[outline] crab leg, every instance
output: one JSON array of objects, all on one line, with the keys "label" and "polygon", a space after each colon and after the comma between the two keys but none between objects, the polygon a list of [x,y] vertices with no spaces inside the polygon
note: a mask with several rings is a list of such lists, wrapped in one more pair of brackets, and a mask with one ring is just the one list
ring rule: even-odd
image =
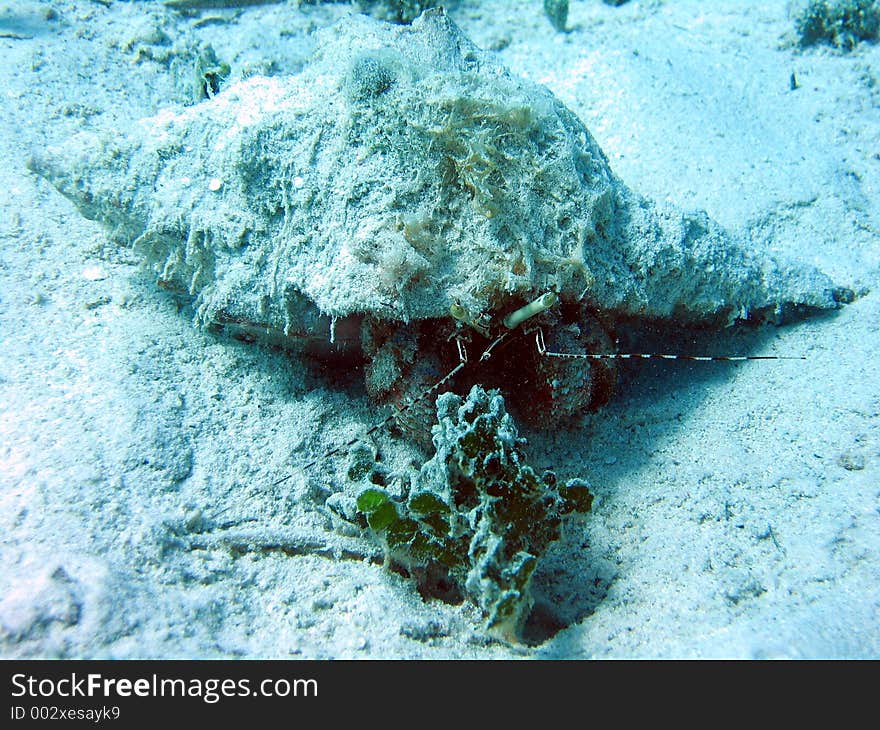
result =
[{"label": "crab leg", "polygon": [[[456,376],[468,363],[467,351],[461,339],[456,338],[460,363],[448,373],[430,387],[379,422],[370,427],[363,436],[369,436],[385,427],[393,421],[399,418],[416,404],[437,391],[445,384]],[[322,460],[346,451],[352,447],[364,437],[358,436],[324,453],[319,457],[312,460],[302,467],[303,472],[308,470]],[[292,478],[295,474],[291,473],[271,483],[273,487],[283,483]]]}]

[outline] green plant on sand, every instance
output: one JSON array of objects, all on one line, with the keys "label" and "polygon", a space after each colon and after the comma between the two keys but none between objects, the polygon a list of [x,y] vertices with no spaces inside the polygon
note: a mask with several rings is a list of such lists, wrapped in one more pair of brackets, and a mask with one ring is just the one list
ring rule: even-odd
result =
[{"label": "green plant on sand", "polygon": [[820,43],[825,43],[844,50],[852,50],[861,41],[875,41],[880,33],[880,8],[876,0],[803,0],[792,6],[791,12],[794,19],[796,32],[801,46],[808,46]]},{"label": "green plant on sand", "polygon": [[507,641],[517,642],[532,605],[530,582],[541,556],[559,536],[564,518],[591,510],[592,496],[585,481],[574,478],[560,485],[552,471],[539,475],[524,462],[523,443],[498,391],[486,391],[476,384],[466,399],[449,392],[437,397],[438,424],[432,429],[437,454],[422,467],[416,485],[406,499],[396,502],[386,490],[372,486],[361,491],[357,499],[358,519],[385,546],[389,560],[416,578],[423,593],[450,599],[467,597],[482,609],[490,633]]}]

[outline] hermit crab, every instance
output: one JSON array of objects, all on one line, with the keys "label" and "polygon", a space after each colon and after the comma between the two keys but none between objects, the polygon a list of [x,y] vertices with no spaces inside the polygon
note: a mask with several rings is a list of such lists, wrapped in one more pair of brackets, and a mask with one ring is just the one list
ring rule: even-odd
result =
[{"label": "hermit crab", "polygon": [[[473,383],[501,390],[518,414],[536,427],[547,429],[565,424],[579,415],[604,405],[611,395],[616,374],[610,360],[573,358],[590,353],[612,353],[615,345],[597,318],[576,303],[563,306],[555,292],[548,292],[495,318],[485,313],[473,318],[458,302],[451,305],[449,320],[393,329],[389,334],[386,327],[372,326],[366,350],[370,357],[366,369],[367,391],[374,400],[390,402],[395,408],[391,418],[418,444],[430,446],[430,427],[434,420],[432,396],[453,386],[466,392]],[[552,331],[555,345],[564,349],[573,359],[556,359],[547,356],[542,326]]]},{"label": "hermit crab", "polygon": [[615,379],[615,327],[618,322],[644,320],[724,326],[740,320],[783,319],[792,312],[836,307],[850,295],[810,265],[776,258],[727,233],[703,213],[687,213],[651,201],[629,189],[609,168],[607,158],[583,123],[545,88],[517,77],[471,43],[442,10],[432,10],[403,28],[356,15],[320,32],[313,59],[294,75],[234,80],[198,105],[165,109],[132,125],[128,133],[86,131],[34,155],[30,165],[121,243],[139,251],[161,286],[190,298],[198,324],[325,357],[348,351],[365,359],[367,391],[376,401],[395,405],[392,419],[424,444],[431,395],[452,382],[464,388],[469,380],[502,387],[523,415],[546,429],[608,401]]},{"label": "hermit crab", "polygon": [[[753,360],[804,359],[799,356],[771,355],[703,355],[620,352],[598,316],[577,302],[562,303],[554,292],[547,292],[497,318],[484,313],[475,319],[458,302],[451,305],[449,321],[428,320],[414,325],[392,327],[380,322],[362,321],[363,351],[366,358],[365,373],[368,393],[375,402],[393,406],[389,414],[357,437],[330,450],[304,465],[307,469],[387,427],[397,428],[428,453],[431,448],[432,425],[436,422],[434,397],[448,390],[467,392],[474,384],[503,392],[518,417],[536,429],[549,430],[574,424],[579,417],[606,404],[613,394],[617,376],[616,360],[649,359],[730,362]],[[317,357],[333,357],[325,349]],[[336,354],[345,355],[345,347]]]}]

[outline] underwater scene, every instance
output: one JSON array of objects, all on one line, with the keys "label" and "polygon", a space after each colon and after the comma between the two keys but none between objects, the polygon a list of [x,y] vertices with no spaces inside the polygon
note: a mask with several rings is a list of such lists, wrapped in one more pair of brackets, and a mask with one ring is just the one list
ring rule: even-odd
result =
[{"label": "underwater scene", "polygon": [[6,164],[0,167],[0,657],[88,659],[253,658],[368,659],[880,658],[880,363],[880,3],[872,0],[162,0],[0,1],[0,145]]}]

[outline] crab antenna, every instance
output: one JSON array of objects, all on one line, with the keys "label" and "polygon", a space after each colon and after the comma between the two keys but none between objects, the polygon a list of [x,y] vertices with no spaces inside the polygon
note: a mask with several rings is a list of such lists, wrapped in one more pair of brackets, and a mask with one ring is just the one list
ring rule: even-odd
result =
[{"label": "crab antenna", "polygon": [[753,355],[699,356],[675,354],[647,353],[565,353],[550,351],[546,348],[542,331],[539,327],[536,331],[536,344],[539,354],[543,356],[570,359],[592,359],[597,360],[620,359],[653,359],[699,361],[707,362],[711,361],[728,362],[755,360],[806,360],[804,356]]}]

